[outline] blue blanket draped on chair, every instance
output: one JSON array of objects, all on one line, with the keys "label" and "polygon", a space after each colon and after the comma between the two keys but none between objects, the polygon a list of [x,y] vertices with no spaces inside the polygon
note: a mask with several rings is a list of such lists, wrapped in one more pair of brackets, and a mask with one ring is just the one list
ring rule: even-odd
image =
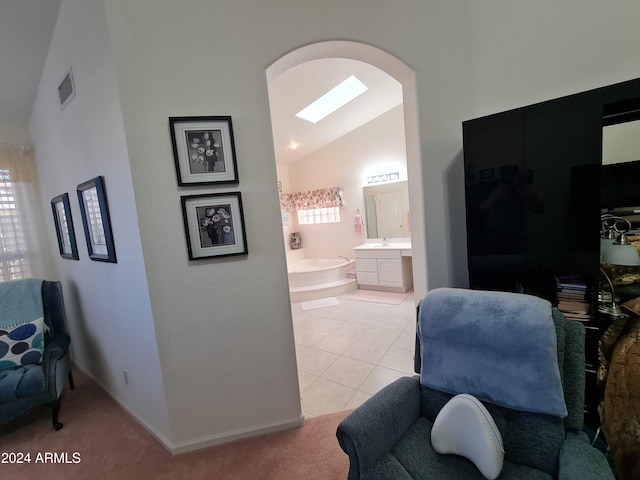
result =
[{"label": "blue blanket draped on chair", "polygon": [[0,327],[5,327],[28,323],[43,317],[42,288],[42,279],[28,279],[5,282],[0,282]]},{"label": "blue blanket draped on chair", "polygon": [[557,358],[557,342],[551,304],[545,300],[527,295],[502,292],[481,292],[463,289],[439,288],[429,292],[420,304],[418,329],[421,346],[421,382],[428,387],[453,394],[467,393],[495,404],[514,409],[551,415],[562,418],[567,415]]}]

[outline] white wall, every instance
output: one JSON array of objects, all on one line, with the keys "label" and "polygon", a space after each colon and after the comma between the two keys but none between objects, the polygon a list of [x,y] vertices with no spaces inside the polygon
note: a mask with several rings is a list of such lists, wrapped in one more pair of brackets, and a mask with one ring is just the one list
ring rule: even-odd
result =
[{"label": "white wall", "polygon": [[[294,343],[269,112],[265,66],[272,55],[265,55],[260,33],[245,28],[260,17],[259,12],[238,8],[237,3],[198,1],[163,3],[145,0],[134,2],[108,1],[107,8],[126,132],[149,287],[173,432],[171,447],[177,451],[298,424],[302,413],[298,386]],[[205,187],[177,187],[170,142],[168,116],[227,115],[232,116],[240,184]],[[179,196],[222,191],[241,191],[249,250],[246,256],[189,262]]]},{"label": "white wall", "polygon": [[301,225],[296,228],[302,235],[304,249],[306,257],[325,258],[332,258],[338,255],[354,257],[353,248],[365,242],[367,236],[355,234],[354,219],[357,209],[365,216],[365,208],[362,188],[368,185],[366,181],[367,176],[398,171],[401,175],[400,180],[407,181],[407,171],[403,107],[400,105],[328,145],[289,166],[290,188],[292,192],[301,192],[328,187],[339,186],[343,187],[345,204],[341,211],[341,223]]},{"label": "white wall", "polygon": [[24,128],[20,127],[13,122],[9,121],[0,121],[0,143],[6,143],[14,145],[29,145],[29,136],[27,130]]},{"label": "white wall", "polygon": [[551,0],[525,1],[488,0],[481,2],[469,2],[470,57],[472,64],[473,116],[480,116],[559,97],[640,77],[640,64],[637,59],[640,11],[640,3],[632,0],[613,0],[605,3],[597,0],[569,0],[561,2]]},{"label": "white wall", "polygon": [[[170,436],[164,388],[148,292],[132,183],[118,94],[108,46],[104,7],[101,1],[65,0],[62,4],[59,21],[53,37],[31,118],[30,127],[41,184],[43,207],[47,221],[44,228],[55,258],[65,297],[74,363],[94,377],[115,398],[149,428],[161,436]],[[118,264],[91,261],[88,256],[76,191],[76,185],[100,175],[104,176]],[[59,256],[49,200],[66,191],[69,195],[80,261],[66,260]],[[60,109],[57,87],[69,67],[73,68],[77,94],[64,110]],[[124,382],[124,369],[128,371],[129,385]]]},{"label": "white wall", "polygon": [[[332,39],[347,39],[381,48],[415,70],[415,98],[405,98],[405,111],[419,116],[419,127],[410,129],[407,156],[422,157],[422,165],[408,174],[423,183],[426,265],[429,287],[466,284],[466,269],[461,121],[480,115],[640,76],[636,52],[640,34],[635,25],[639,7],[635,0],[604,3],[598,0],[573,0],[569,2],[494,0],[479,2],[343,0],[243,0],[160,2],[152,0],[105,0],[108,30],[105,34],[100,0],[65,0],[31,124],[46,199],[98,174],[105,174],[119,259],[117,266],[88,261],[83,250],[81,262],[60,261],[61,276],[72,286],[74,327],[79,357],[122,403],[166,435],[169,446],[181,450],[295,423],[300,413],[295,362],[265,70],[286,53],[303,46]],[[181,115],[232,115],[241,183],[237,187],[177,188],[166,118]],[[179,195],[231,190],[242,191],[250,255],[229,260],[188,262],[179,203]],[[51,88],[69,65],[80,68],[78,98],[61,114],[54,105]],[[128,330],[133,329],[147,357],[134,363]],[[142,367],[132,375],[141,383],[121,384],[122,367]],[[80,215],[74,203],[75,222]]]},{"label": "white wall", "polygon": [[[442,26],[443,21],[458,24],[464,8],[417,6],[419,11],[398,13],[398,4],[381,1],[366,3],[368,15],[362,15],[362,4],[338,2],[249,2],[250,8],[240,8],[236,1],[211,2],[192,0],[170,5],[146,0],[134,2],[115,0],[106,3],[134,185],[150,292],[175,442],[181,446],[193,441],[213,441],[262,426],[293,421],[300,411],[284,257],[268,101],[265,68],[293,48],[333,38],[348,38],[370,44],[384,44],[385,50],[422,71],[431,88],[452,87],[450,73],[464,83],[464,63],[459,63],[465,42],[452,38],[446,56],[434,46],[440,35],[450,32]],[[234,123],[240,182],[237,187],[177,188],[166,119],[173,115],[232,115]],[[250,254],[246,258],[188,263],[179,204],[179,194],[236,189],[242,192]],[[462,101],[465,92],[458,91],[452,100],[439,95],[426,95],[424,100],[446,120],[457,111],[451,104]],[[458,136],[458,115],[455,122],[437,122],[431,133],[420,139],[426,145],[449,128],[451,136]],[[438,148],[441,155],[425,159],[434,165],[447,164],[460,148],[457,141]],[[430,66],[446,57],[447,76],[439,65]],[[422,41],[416,43],[415,32],[430,32]],[[441,181],[434,189],[442,191]],[[192,376],[179,375],[188,370]]]}]

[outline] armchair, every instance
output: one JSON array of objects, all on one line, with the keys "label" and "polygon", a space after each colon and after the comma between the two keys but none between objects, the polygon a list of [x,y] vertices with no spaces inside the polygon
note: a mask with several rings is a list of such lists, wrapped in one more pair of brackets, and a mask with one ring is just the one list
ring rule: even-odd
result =
[{"label": "armchair", "polygon": [[[483,479],[614,479],[613,474],[603,454],[591,446],[582,430],[584,395],[584,326],[578,322],[567,320],[546,301],[528,295],[443,288],[430,291],[419,304],[416,350],[416,364],[420,376],[400,378],[377,393],[343,420],[336,431],[339,444],[350,459],[349,480]],[[445,425],[445,435],[467,437],[454,439],[475,449],[474,455],[437,453],[434,445],[435,423],[444,406],[452,404],[452,398],[463,393],[478,397],[499,432],[503,456],[496,476],[484,476],[476,462],[482,439],[474,437],[474,428],[458,431]]]},{"label": "armchair", "polygon": [[[69,348],[70,340],[65,324],[65,312],[61,286],[60,282],[29,279],[0,283],[0,347],[0,424],[7,422],[27,412],[36,406],[48,405],[52,407],[52,422],[56,431],[64,426],[59,420],[60,400],[65,381],[69,380],[70,388],[74,389]],[[31,333],[30,328],[35,333],[27,340],[25,332]],[[22,355],[18,359],[11,353]],[[23,330],[16,327],[17,323]]]}]

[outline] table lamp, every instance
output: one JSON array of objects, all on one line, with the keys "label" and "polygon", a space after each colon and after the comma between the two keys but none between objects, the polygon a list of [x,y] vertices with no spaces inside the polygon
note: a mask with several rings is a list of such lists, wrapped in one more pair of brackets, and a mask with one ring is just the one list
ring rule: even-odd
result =
[{"label": "table lamp", "polygon": [[[620,266],[640,266],[640,256],[635,247],[631,245],[625,234],[631,228],[631,224],[626,220],[619,217],[607,217],[602,224],[607,226],[608,230],[601,240],[600,262]],[[598,308],[599,311],[608,315],[617,317],[626,315],[620,308],[616,301],[615,293],[613,283],[601,265],[600,270],[608,282],[611,292],[611,297],[609,302],[600,304]],[[618,234],[617,238],[611,242],[611,230]],[[620,225],[626,224],[627,228]]]}]

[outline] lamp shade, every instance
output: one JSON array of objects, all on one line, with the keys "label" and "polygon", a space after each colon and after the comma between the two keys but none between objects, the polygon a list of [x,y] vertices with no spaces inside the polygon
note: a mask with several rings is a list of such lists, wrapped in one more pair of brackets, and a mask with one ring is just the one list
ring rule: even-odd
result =
[{"label": "lamp shade", "polygon": [[640,266],[640,256],[634,246],[629,244],[609,243],[611,244],[601,245],[601,262],[621,266]]},{"label": "lamp shade", "polygon": [[600,260],[601,262],[605,261],[603,259],[606,254],[605,251],[610,248],[615,241],[615,238],[607,238],[601,237],[600,242]]}]

